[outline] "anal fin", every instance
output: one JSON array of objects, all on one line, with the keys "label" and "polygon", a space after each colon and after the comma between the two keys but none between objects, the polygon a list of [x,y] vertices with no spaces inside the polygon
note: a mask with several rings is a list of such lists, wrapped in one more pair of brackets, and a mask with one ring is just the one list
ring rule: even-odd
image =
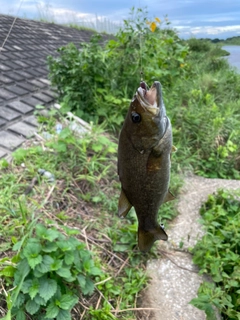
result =
[{"label": "anal fin", "polygon": [[168,190],[168,191],[165,197],[163,202],[165,203],[166,202],[171,201],[176,199],[174,195]]}]

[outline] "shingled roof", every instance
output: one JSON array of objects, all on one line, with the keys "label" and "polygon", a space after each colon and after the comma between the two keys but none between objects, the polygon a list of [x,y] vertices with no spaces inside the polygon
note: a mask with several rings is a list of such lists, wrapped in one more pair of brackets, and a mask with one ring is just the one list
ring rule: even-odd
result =
[{"label": "shingled roof", "polygon": [[[0,15],[0,158],[4,156],[21,145],[24,140],[36,127],[36,121],[32,115],[36,105],[43,105],[47,106],[53,102],[56,96],[50,86],[46,59],[48,55],[56,55],[56,49],[69,43],[72,42],[78,45],[82,42],[88,42],[92,36],[93,32],[86,30],[80,30],[55,24],[17,18],[14,23],[14,17],[6,15]],[[4,43],[7,36],[7,41]]]}]

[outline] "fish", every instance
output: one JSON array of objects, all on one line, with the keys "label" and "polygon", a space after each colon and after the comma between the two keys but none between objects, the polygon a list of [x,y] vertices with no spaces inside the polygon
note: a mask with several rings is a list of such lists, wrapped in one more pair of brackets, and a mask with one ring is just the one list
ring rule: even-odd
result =
[{"label": "fish", "polygon": [[156,240],[162,240],[167,241],[168,237],[162,225],[158,224],[158,212],[161,205],[165,202],[175,199],[173,195],[169,190],[171,159],[171,154],[175,147],[172,145],[172,131],[170,119],[166,116],[166,110],[163,100],[161,82],[155,81],[149,90],[146,82],[142,81],[131,102],[119,136],[118,151],[118,173],[121,186],[121,191],[118,203],[118,215],[122,218],[126,216],[131,208],[134,207],[138,221],[138,246],[141,252],[148,252],[151,248]]}]

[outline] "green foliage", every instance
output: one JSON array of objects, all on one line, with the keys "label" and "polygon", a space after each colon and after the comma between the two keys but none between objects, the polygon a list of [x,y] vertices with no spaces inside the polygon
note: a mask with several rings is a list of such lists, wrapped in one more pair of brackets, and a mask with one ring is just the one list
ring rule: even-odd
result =
[{"label": "green foliage", "polygon": [[89,44],[82,44],[82,49],[78,50],[73,44],[59,49],[59,58],[48,57],[51,83],[57,87],[63,112],[71,110],[84,119],[98,123],[105,122],[108,130],[118,132],[126,114],[129,102],[139,84],[141,76],[149,84],[156,80],[160,80],[163,86],[164,99],[168,115],[172,121],[174,143],[179,150],[175,157],[176,166],[173,162],[173,169],[178,171],[191,170],[200,175],[208,177],[233,178],[238,179],[240,166],[239,122],[240,76],[230,69],[227,60],[222,58],[226,54],[219,44],[214,44],[210,40],[192,38],[186,41],[180,40],[176,32],[168,27],[169,23],[166,17],[163,23],[158,18],[154,23],[157,27],[152,33],[146,10],[132,8],[129,17],[114,38],[103,44],[99,35],[95,35]]},{"label": "green foliage", "polygon": [[71,44],[58,50],[59,54],[58,58],[49,57],[48,60],[50,71],[50,76],[52,83],[57,89],[59,94],[59,98],[62,105],[62,112],[72,111],[78,116],[87,121],[94,121],[96,124],[105,120],[112,125],[119,126],[123,119],[122,109],[127,107],[129,100],[125,98],[123,94],[112,95],[113,85],[114,80],[112,77],[111,71],[107,62],[107,51],[104,51],[99,42],[102,36],[98,35],[94,35],[91,39],[90,43],[82,43],[82,50],[78,50],[74,44]]},{"label": "green foliage", "polygon": [[191,51],[195,51],[199,53],[199,52],[203,52],[205,53],[210,51],[214,46],[212,45],[210,40],[203,39],[191,38],[187,41],[187,42]]},{"label": "green foliage", "polygon": [[[173,140],[178,149],[174,159],[178,162],[178,170],[189,169],[202,176],[213,178],[230,178],[239,179],[239,164],[240,146],[238,137],[240,133],[239,128],[239,105],[240,93],[239,88],[240,80],[240,76],[230,69],[226,60],[221,57],[221,53],[217,47],[209,42],[206,42],[209,50],[192,51],[187,57],[188,72],[188,77],[184,82],[181,80],[176,82],[172,91],[167,91],[165,95],[165,102],[166,106],[170,106],[168,113],[172,123],[173,131]],[[187,42],[201,47],[205,42],[201,40],[191,39]]]},{"label": "green foliage", "polygon": [[[41,224],[37,224],[35,237],[28,238],[24,243],[18,242],[14,245],[13,249],[20,251],[16,267],[11,267],[10,275],[14,277],[14,288],[11,293],[12,305],[10,309],[13,317],[27,319],[21,315],[25,312],[31,315],[33,319],[71,319],[70,311],[78,301],[78,287],[83,295],[93,294],[94,288],[93,280],[95,276],[103,274],[101,270],[95,266],[91,253],[85,249],[85,245],[73,237],[67,237],[55,229],[51,228],[47,228]],[[9,266],[1,270],[1,275],[6,275],[6,268],[9,273]]]},{"label": "green foliage", "polygon": [[220,311],[223,319],[235,320],[240,319],[240,302],[239,298],[240,290],[240,210],[240,203],[235,194],[222,190],[218,190],[217,194],[210,195],[207,201],[202,207],[200,211],[203,218],[203,222],[206,229],[206,233],[200,241],[196,245],[193,250],[193,260],[200,268],[200,272],[208,274],[212,277],[214,283],[203,282],[200,287],[198,293],[198,297],[192,300],[191,303],[198,308],[204,310],[209,320],[214,320],[214,306]]},{"label": "green foliage", "polygon": [[147,23],[147,13],[141,9],[136,10],[133,8],[129,19],[124,21],[124,26],[117,34],[115,40],[110,40],[104,45],[100,45],[100,35],[94,35],[89,44],[83,44],[80,51],[73,44],[63,47],[58,50],[59,54],[57,58],[49,57],[48,61],[50,72],[50,78],[53,85],[57,88],[63,112],[72,111],[87,121],[93,121],[96,123],[107,122],[109,128],[113,130],[119,129],[125,115],[130,100],[140,81],[140,69],[142,68],[147,81],[152,81],[158,79],[166,86],[172,86],[175,80],[179,77],[184,76],[185,71],[182,67],[188,52],[187,46],[182,44],[175,32],[158,28],[155,32],[151,32]]},{"label": "green foliage", "polygon": [[[7,312],[4,320],[15,319],[79,319],[79,314],[87,320],[96,319],[134,319],[134,313],[131,309],[135,307],[137,296],[147,283],[147,277],[144,268],[148,255],[142,256],[136,246],[136,233],[137,227],[136,216],[133,212],[128,219],[119,219],[116,215],[118,198],[120,193],[116,167],[116,145],[114,137],[108,135],[99,127],[92,127],[91,132],[78,135],[71,130],[72,123],[66,124],[61,118],[55,119],[56,114],[51,112],[52,117],[43,119],[44,129],[50,132],[50,138],[39,145],[34,144],[26,150],[18,149],[13,155],[15,161],[2,169],[0,204],[1,219],[0,234],[3,241],[0,245],[0,253],[5,252],[4,256],[0,261],[0,278],[5,290],[0,293],[0,307]],[[39,168],[44,168],[55,175],[55,182],[49,182],[37,173]],[[57,134],[55,128],[57,122],[64,123],[62,131]],[[33,180],[37,183],[30,188],[29,193],[24,194]],[[88,248],[81,242],[84,238]],[[126,310],[123,314],[120,310]]]},{"label": "green foliage", "polygon": [[[207,177],[216,178],[229,178],[227,177],[239,178],[238,165],[235,160],[240,151],[240,146],[238,140],[239,130],[232,123],[239,121],[237,116],[234,120],[231,116],[234,110],[231,106],[226,105],[222,106],[221,104],[217,105],[213,95],[200,89],[195,89],[190,92],[187,108],[179,108],[174,115],[172,119],[173,125],[174,140],[179,148],[179,150],[175,157],[185,158],[189,158],[195,169],[196,173]],[[177,144],[181,143],[180,148]],[[187,143],[188,148],[184,147]]]}]

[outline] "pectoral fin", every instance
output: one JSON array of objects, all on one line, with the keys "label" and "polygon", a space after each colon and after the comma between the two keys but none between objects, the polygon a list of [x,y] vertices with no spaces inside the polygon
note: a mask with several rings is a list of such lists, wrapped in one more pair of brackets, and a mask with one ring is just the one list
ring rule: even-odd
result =
[{"label": "pectoral fin", "polygon": [[177,152],[177,148],[173,145],[172,144],[172,148],[171,152],[173,153]]},{"label": "pectoral fin", "polygon": [[164,199],[164,203],[170,201],[175,200],[175,196],[168,190],[168,191]]},{"label": "pectoral fin", "polygon": [[131,208],[132,206],[128,199],[123,190],[121,190],[121,192],[118,203],[118,213],[119,217],[125,217]]},{"label": "pectoral fin", "polygon": [[149,230],[146,231],[139,228],[138,231],[138,244],[140,251],[144,252],[148,252],[151,248],[156,240],[162,240],[167,241],[168,237],[167,235],[161,226],[157,226],[155,229]]},{"label": "pectoral fin", "polygon": [[149,155],[147,163],[147,171],[150,172],[155,172],[157,171],[161,168],[162,164],[162,157],[160,156],[156,157],[153,152]]}]

